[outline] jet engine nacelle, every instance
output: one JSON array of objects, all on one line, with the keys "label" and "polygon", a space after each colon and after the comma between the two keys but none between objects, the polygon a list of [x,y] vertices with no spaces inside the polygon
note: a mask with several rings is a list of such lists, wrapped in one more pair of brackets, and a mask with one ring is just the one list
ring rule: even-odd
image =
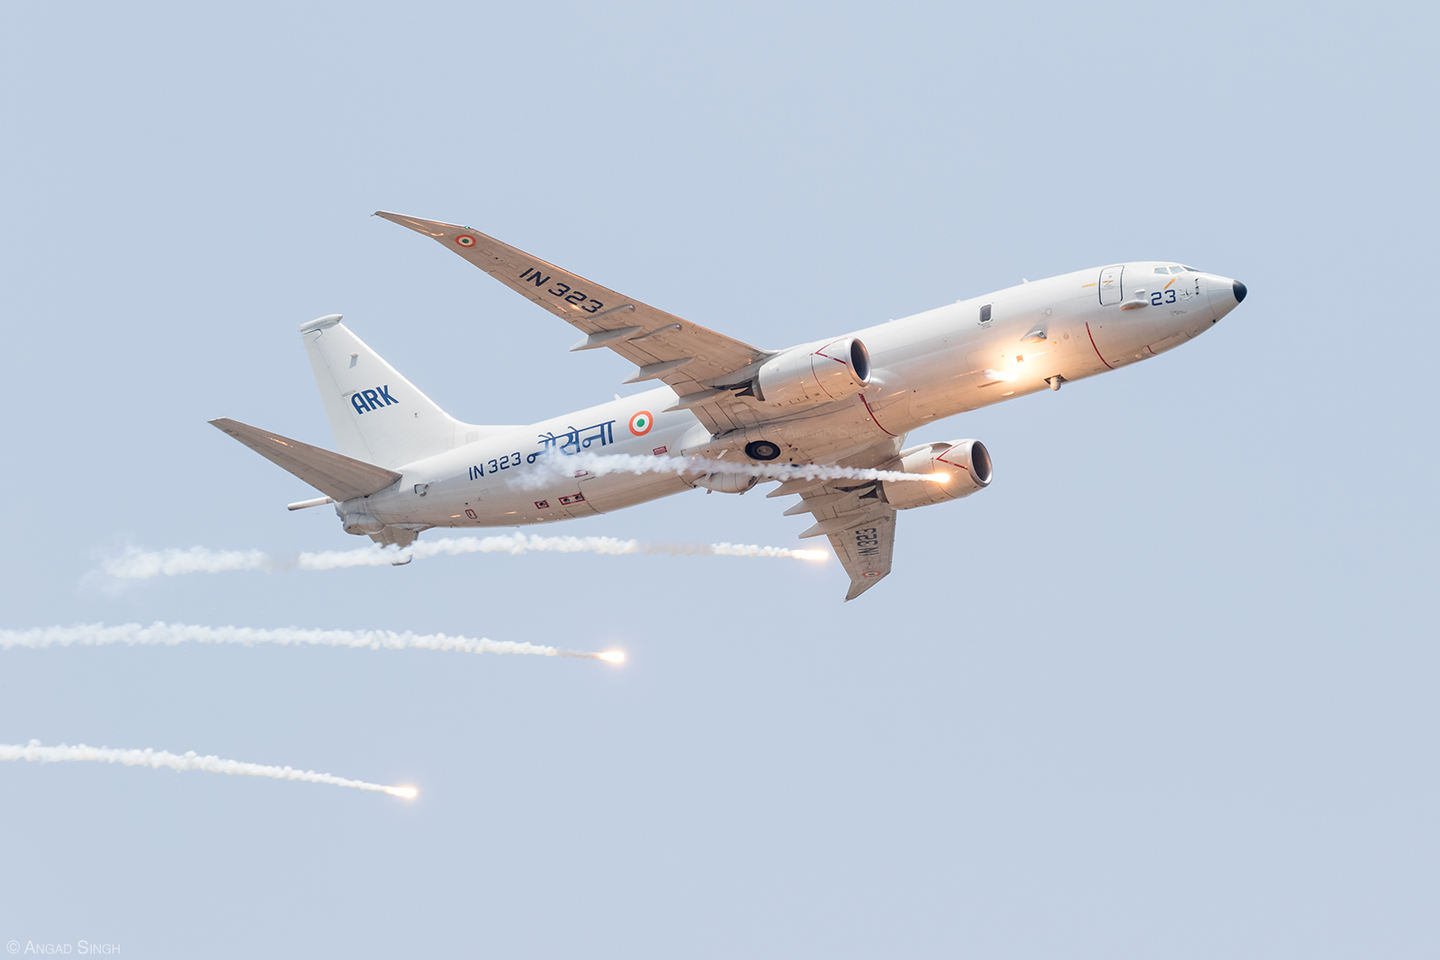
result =
[{"label": "jet engine nacelle", "polygon": [[787,352],[766,362],[761,366],[754,383],[756,397],[765,402],[784,404],[827,402],[855,394],[870,382],[870,362],[868,352],[859,338],[847,337],[825,343],[819,347],[802,347]]},{"label": "jet engine nacelle", "polygon": [[992,478],[992,463],[987,449],[980,441],[971,439],[948,442],[936,442],[902,452],[899,464],[886,469],[918,474],[943,474],[949,478],[944,481],[921,482],[907,481],[881,481],[880,496],[896,510],[909,509],[966,497],[988,486]]}]

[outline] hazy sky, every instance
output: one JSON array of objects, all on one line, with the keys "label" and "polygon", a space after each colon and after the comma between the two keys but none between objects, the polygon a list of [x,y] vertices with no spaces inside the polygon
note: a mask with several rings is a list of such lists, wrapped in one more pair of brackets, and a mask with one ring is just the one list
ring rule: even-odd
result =
[{"label": "hazy sky", "polygon": [[[321,785],[99,765],[0,763],[0,941],[121,944],[124,956],[831,957],[1433,957],[1439,949],[1440,776],[1436,772],[1436,403],[1428,334],[1436,254],[1435,10],[1423,4],[731,5],[32,5],[3,12],[0,291],[5,326],[0,629],[97,622],[410,630],[629,652],[629,664],[429,652],[198,646],[0,651],[0,740],[184,750],[421,787],[417,802]],[[1246,303],[1195,343],[1135,367],[925,428],[913,442],[980,437],[995,456],[995,484],[974,498],[900,515],[893,576],[849,605],[838,562],[540,554],[434,558],[405,567],[161,577],[118,588],[94,570],[127,546],[295,551],[360,547],[327,509],[286,513],[310,489],[205,423],[224,415],[329,447],[333,442],[296,327],[332,312],[457,418],[521,424],[610,398],[632,368],[607,352],[567,354],[575,331],[428,241],[368,214],[378,208],[467,224],[664,309],[766,348],[813,340],[1039,277],[1131,259],[1173,259],[1245,281]],[[806,524],[759,491],[743,497],[693,493],[534,533],[794,545]]]}]

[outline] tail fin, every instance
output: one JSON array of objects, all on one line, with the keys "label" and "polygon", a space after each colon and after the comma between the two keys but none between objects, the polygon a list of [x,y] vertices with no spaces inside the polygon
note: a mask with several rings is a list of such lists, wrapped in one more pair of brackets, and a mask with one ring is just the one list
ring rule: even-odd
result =
[{"label": "tail fin", "polygon": [[340,453],[345,456],[392,468],[443,452],[494,430],[462,423],[449,416],[341,323],[341,315],[331,315],[303,324],[300,329]]}]

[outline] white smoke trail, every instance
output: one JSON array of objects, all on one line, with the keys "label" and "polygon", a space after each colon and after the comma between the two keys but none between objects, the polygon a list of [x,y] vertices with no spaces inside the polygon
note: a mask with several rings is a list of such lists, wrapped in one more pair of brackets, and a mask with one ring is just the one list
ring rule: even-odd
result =
[{"label": "white smoke trail", "polygon": [[261,569],[272,570],[281,568],[283,564],[259,550],[235,551],[213,551],[198,546],[185,550],[171,548],[161,551],[145,551],[132,546],[127,548],[121,556],[104,560],[101,568],[112,576],[127,579],[146,579],[159,575],[170,576],[200,572],[220,572]]},{"label": "white smoke trail", "polygon": [[598,476],[620,473],[638,475],[646,473],[701,474],[731,474],[769,480],[834,480],[942,482],[948,478],[939,474],[923,474],[898,471],[810,464],[766,463],[739,463],[695,457],[646,456],[597,454],[582,451],[571,455],[543,457],[539,462],[542,469],[522,472],[513,483],[524,489],[536,489],[558,478],[571,476],[578,470]]},{"label": "white smoke trail", "polygon": [[343,778],[324,773],[223,759],[212,755],[201,756],[192,751],[180,755],[148,748],[128,750],[90,747],[85,745],[45,747],[37,740],[30,740],[28,745],[0,744],[0,761],[24,760],[33,762],[94,761],[157,768],[167,767],[180,771],[199,771],[300,781],[333,785],[409,798],[415,797],[418,791],[410,787],[390,786]]},{"label": "white smoke trail", "polygon": [[306,552],[287,558],[275,557],[260,551],[212,551],[199,547],[150,551],[131,546],[119,556],[102,560],[101,570],[113,578],[139,580],[161,576],[248,570],[281,571],[293,568],[319,570],[404,563],[411,559],[478,553],[506,553],[515,555],[532,552],[593,553],[605,555],[648,554],[825,560],[829,554],[822,550],[725,543],[648,542],[607,537],[543,537],[535,535],[516,534],[482,537],[443,538],[416,542],[401,550],[374,545],[343,551]]},{"label": "white smoke trail", "polygon": [[297,565],[303,569],[322,570],[340,567],[375,566],[404,562],[408,559],[472,553],[505,553],[516,555],[532,552],[593,553],[604,555],[646,554],[786,558],[822,561],[828,557],[826,551],[725,543],[648,542],[607,537],[542,537],[533,535],[515,534],[484,537],[458,537],[416,542],[400,550],[366,547],[343,551],[301,553]]},{"label": "white smoke trail", "polygon": [[288,628],[269,629],[227,626],[213,627],[157,622],[148,626],[133,623],[110,627],[100,624],[85,624],[69,627],[49,627],[26,630],[0,630],[0,649],[82,645],[91,646],[123,643],[129,645],[175,645],[186,642],[249,645],[261,643],[400,650],[418,649],[479,654],[522,654],[555,657],[624,661],[622,653],[573,651],[525,642],[501,641],[434,634],[399,633],[379,630],[355,631]]}]

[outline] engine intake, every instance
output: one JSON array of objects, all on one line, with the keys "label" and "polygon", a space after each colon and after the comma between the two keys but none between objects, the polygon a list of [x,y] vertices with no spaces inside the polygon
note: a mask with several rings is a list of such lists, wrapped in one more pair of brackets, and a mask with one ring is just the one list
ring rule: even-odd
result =
[{"label": "engine intake", "polygon": [[987,448],[978,440],[969,439],[949,442],[936,442],[901,452],[899,464],[886,468],[916,474],[945,474],[949,479],[933,482],[883,481],[879,484],[881,497],[896,510],[909,509],[966,497],[988,486],[992,478],[992,463]]},{"label": "engine intake", "polygon": [[756,397],[765,402],[781,404],[816,403],[841,399],[861,391],[870,381],[870,361],[867,349],[859,339],[846,337],[815,346],[801,347],[769,360],[761,366],[753,384]]}]

